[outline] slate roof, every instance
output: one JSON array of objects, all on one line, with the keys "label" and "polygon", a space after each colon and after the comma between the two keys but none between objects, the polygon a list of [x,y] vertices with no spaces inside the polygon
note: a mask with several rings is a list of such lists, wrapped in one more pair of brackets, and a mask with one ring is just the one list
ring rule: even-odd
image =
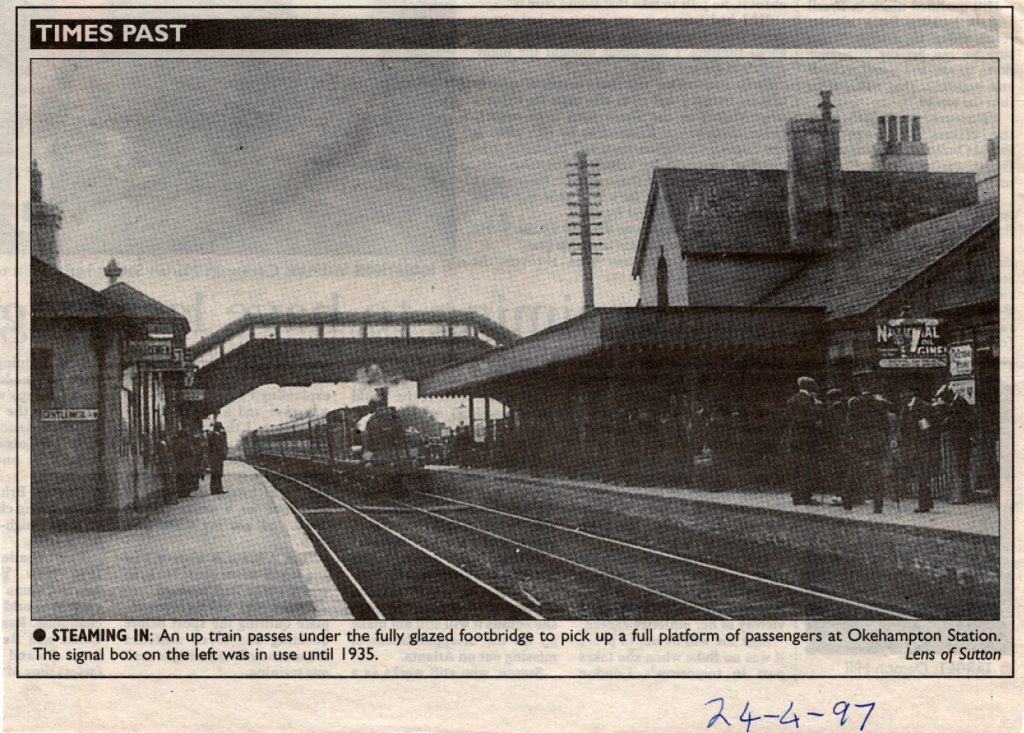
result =
[{"label": "slate roof", "polygon": [[823,256],[800,271],[761,302],[767,306],[824,306],[827,319],[833,320],[857,315],[866,311],[986,227],[997,223],[998,215],[998,201],[992,200],[958,210],[903,229],[885,238]]},{"label": "slate roof", "polygon": [[793,251],[789,243],[786,194],[786,170],[728,169],[689,169],[659,168],[654,170],[651,188],[634,263],[633,276],[638,276],[648,235],[656,197],[665,204],[685,253],[754,253],[771,254]]},{"label": "slate roof", "polygon": [[45,318],[86,320],[91,319],[130,320],[128,313],[116,303],[106,298],[99,292],[72,278],[36,257],[32,257],[30,270],[31,314],[32,318]]},{"label": "slate roof", "polygon": [[814,254],[877,240],[903,228],[975,204],[977,199],[974,173],[839,171],[843,204],[842,227],[836,245],[793,247],[788,234],[787,170],[733,169],[691,169],[659,168],[654,171],[644,219],[634,260],[632,276],[639,277],[656,199],[666,205],[684,254],[699,255],[741,254],[746,255],[791,255]]},{"label": "slate roof", "polygon": [[840,175],[843,205],[843,223],[840,247],[870,243],[904,228],[977,204],[977,191],[974,173],[863,171],[842,171]]},{"label": "slate roof", "polygon": [[109,299],[121,307],[132,317],[141,321],[164,321],[171,322],[182,328],[184,333],[188,333],[190,326],[185,316],[127,284],[122,282],[118,282],[109,286],[102,291],[102,295]]}]

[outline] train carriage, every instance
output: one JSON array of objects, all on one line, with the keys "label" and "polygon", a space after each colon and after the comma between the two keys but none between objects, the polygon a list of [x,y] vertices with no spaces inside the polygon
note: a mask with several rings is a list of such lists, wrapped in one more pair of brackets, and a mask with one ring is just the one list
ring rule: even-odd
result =
[{"label": "train carriage", "polygon": [[257,465],[275,465],[285,469],[311,474],[333,475],[347,481],[382,490],[396,489],[404,485],[423,485],[427,475],[423,466],[419,435],[414,431],[408,430],[395,410],[387,405],[386,392],[379,391],[369,405],[338,408],[318,417],[301,419],[278,425],[259,428],[243,436],[243,449],[246,460]]}]

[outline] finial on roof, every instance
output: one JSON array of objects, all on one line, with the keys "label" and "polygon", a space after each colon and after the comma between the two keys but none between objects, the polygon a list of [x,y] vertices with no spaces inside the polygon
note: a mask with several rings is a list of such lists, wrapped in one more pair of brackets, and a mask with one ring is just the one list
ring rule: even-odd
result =
[{"label": "finial on roof", "polygon": [[831,97],[832,93],[831,90],[823,90],[819,92],[822,100],[817,106],[822,110],[822,120],[832,120],[832,115],[831,111],[835,107],[831,102]]},{"label": "finial on roof", "polygon": [[116,283],[123,272],[122,268],[117,264],[115,259],[111,257],[111,259],[103,270],[104,274],[108,279],[110,286]]}]

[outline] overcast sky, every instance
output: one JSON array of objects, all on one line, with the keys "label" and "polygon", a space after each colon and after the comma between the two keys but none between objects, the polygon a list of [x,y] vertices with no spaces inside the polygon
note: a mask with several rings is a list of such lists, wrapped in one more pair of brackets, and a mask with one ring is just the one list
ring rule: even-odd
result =
[{"label": "overcast sky", "polygon": [[985,140],[997,132],[997,78],[994,60],[442,60],[34,60],[32,67],[32,149],[44,175],[45,197],[65,210],[60,242],[62,270],[96,288],[104,285],[102,266],[114,255],[125,271],[122,279],[186,314],[195,339],[248,311],[454,308],[479,310],[523,335],[580,312],[580,264],[568,251],[565,166],[581,148],[602,165],[606,254],[595,263],[597,305],[633,305],[638,291],[629,274],[653,167],[784,168],[786,119],[817,115],[818,90],[831,88],[841,126],[843,168],[869,169],[877,114],[921,114],[932,170],[976,170],[984,158]]}]

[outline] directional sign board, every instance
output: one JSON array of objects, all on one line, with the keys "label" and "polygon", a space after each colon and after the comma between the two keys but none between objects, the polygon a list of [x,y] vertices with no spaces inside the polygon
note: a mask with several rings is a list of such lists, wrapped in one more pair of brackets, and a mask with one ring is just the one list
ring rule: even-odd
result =
[{"label": "directional sign board", "polygon": [[202,402],[205,398],[205,392],[203,389],[191,388],[181,390],[181,397],[183,401],[190,402]]},{"label": "directional sign board", "polygon": [[170,362],[174,357],[171,341],[165,340],[150,339],[139,341],[130,341],[128,351],[129,356],[133,361],[152,362]]}]

